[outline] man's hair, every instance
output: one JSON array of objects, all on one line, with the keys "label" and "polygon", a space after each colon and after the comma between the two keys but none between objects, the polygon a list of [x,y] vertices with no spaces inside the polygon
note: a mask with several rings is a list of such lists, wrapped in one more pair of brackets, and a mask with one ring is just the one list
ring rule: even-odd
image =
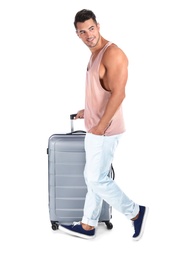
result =
[{"label": "man's hair", "polygon": [[96,17],[94,13],[91,10],[85,9],[82,10],[76,13],[74,23],[75,29],[77,29],[77,22],[85,22],[87,20],[92,19],[97,25]]}]

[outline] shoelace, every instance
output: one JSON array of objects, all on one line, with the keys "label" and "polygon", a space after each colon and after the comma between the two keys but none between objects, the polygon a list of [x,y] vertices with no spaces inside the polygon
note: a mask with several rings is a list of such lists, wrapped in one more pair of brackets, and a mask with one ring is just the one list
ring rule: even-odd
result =
[{"label": "shoelace", "polygon": [[80,225],[81,225],[81,224],[80,220],[79,222],[73,222],[73,226]]}]

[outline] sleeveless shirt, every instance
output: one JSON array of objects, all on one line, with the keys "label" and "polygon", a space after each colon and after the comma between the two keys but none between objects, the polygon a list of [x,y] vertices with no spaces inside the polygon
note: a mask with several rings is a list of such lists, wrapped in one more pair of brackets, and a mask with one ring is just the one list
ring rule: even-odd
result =
[{"label": "sleeveless shirt", "polygon": [[[87,132],[93,127],[98,124],[105,111],[108,102],[111,95],[111,93],[103,88],[100,82],[99,73],[99,69],[100,65],[103,55],[106,50],[112,43],[108,42],[100,51],[92,63],[92,56],[89,61],[86,76],[86,89],[85,100],[84,121]],[[121,104],[111,120],[106,130],[104,135],[108,136],[120,134],[124,132],[125,128],[122,109]]]}]

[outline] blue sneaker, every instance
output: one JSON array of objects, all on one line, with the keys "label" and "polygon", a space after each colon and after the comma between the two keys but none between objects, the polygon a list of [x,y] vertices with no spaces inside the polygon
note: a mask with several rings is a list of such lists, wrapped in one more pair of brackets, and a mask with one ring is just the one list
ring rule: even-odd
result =
[{"label": "blue sneaker", "polygon": [[133,225],[134,223],[134,228],[135,232],[133,236],[133,240],[137,241],[138,240],[142,237],[144,230],[146,220],[148,213],[148,208],[143,206],[139,206],[140,210],[139,212],[139,216],[135,221],[134,219]]},{"label": "blue sneaker", "polygon": [[95,229],[91,230],[84,230],[80,222],[73,222],[73,224],[71,225],[61,225],[59,226],[60,230],[62,230],[67,233],[71,235],[72,235],[83,238],[88,239],[94,238],[95,236]]}]

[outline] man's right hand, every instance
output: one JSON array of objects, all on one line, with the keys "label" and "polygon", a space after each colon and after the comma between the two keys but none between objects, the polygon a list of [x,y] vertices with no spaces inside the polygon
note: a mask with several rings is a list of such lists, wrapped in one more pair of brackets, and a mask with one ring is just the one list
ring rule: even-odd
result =
[{"label": "man's right hand", "polygon": [[82,119],[84,118],[84,109],[79,111],[78,112],[75,118],[75,119],[79,119],[77,118]]}]

